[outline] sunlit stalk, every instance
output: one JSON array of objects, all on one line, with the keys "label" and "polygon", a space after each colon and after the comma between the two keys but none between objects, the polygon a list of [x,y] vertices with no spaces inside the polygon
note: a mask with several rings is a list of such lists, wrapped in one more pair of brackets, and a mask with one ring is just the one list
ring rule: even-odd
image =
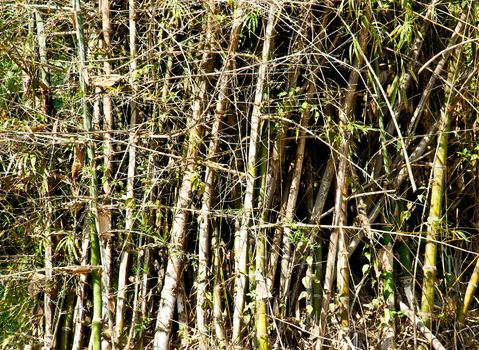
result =
[{"label": "sunlit stalk", "polygon": [[86,96],[87,92],[86,75],[86,46],[84,34],[83,20],[81,14],[80,0],[73,0],[73,4],[75,19],[77,25],[76,30],[78,45],[78,67],[80,79],[81,101],[81,106],[83,117],[84,130],[88,133],[87,150],[87,160],[90,173],[89,172],[90,181],[89,188],[90,200],[89,204],[90,216],[89,220],[90,240],[90,263],[93,268],[92,273],[93,305],[91,333],[93,350],[101,350],[101,344],[102,301],[100,271],[98,268],[101,263],[99,247],[99,239],[97,229],[98,225],[97,204],[98,192],[97,175],[95,161],[95,148],[92,138],[92,120]]},{"label": "sunlit stalk", "polygon": [[421,311],[423,320],[426,325],[430,325],[432,316],[434,311],[435,287],[437,270],[437,241],[440,237],[443,227],[443,202],[447,172],[447,163],[449,128],[451,116],[451,108],[455,94],[453,86],[455,82],[460,54],[450,64],[445,93],[445,100],[440,112],[440,120],[439,133],[434,161],[432,167],[432,176],[431,193],[429,213],[427,225],[427,236],[424,259],[423,271],[424,275],[422,296],[421,301]]}]

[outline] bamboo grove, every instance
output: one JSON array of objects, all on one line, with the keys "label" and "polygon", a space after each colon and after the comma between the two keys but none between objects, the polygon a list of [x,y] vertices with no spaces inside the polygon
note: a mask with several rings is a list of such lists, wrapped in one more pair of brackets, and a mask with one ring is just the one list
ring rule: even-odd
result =
[{"label": "bamboo grove", "polygon": [[479,280],[477,233],[479,226],[479,45],[479,9],[476,1],[349,0],[307,1],[271,0],[77,0],[65,1],[16,0],[0,2],[0,349],[216,349],[435,348],[476,348],[479,319],[475,290]]}]

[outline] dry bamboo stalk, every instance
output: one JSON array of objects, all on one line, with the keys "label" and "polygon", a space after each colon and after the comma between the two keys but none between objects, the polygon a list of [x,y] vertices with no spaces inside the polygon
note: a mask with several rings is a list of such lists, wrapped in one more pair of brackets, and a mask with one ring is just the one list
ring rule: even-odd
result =
[{"label": "dry bamboo stalk", "polygon": [[[201,219],[199,230],[199,242],[198,255],[199,263],[198,270],[197,305],[196,310],[197,326],[200,338],[199,349],[208,349],[209,347],[206,313],[207,306],[206,301],[208,270],[210,250],[209,244],[211,227],[210,222],[210,214],[213,197],[214,186],[216,169],[208,165],[205,174],[205,189],[202,200]],[[207,159],[210,161],[214,160],[217,155],[220,142],[220,126],[224,117],[228,103],[227,92],[230,86],[231,76],[225,72],[232,70],[234,64],[234,60],[239,40],[240,26],[234,26],[230,36],[230,43],[226,60],[225,68],[219,79],[219,95],[215,113],[215,119],[211,131],[212,137],[208,149],[208,155]],[[207,31],[205,37],[205,55],[204,60],[212,59],[216,56],[213,52],[215,38],[218,29],[214,22],[214,17],[217,10],[216,5],[210,1],[205,5],[208,12],[207,27]],[[205,72],[206,75],[212,70],[210,65]],[[203,101],[197,100],[198,106],[195,108],[199,108]],[[221,330],[218,335],[223,338]]]},{"label": "dry bamboo stalk", "polygon": [[[186,227],[188,219],[188,212],[192,199],[192,182],[193,176],[196,170],[196,160],[203,132],[201,121],[205,118],[204,107],[208,84],[206,76],[201,76],[199,87],[193,106],[192,117],[188,119],[188,147],[186,156],[184,160],[184,172],[180,187],[172,225],[167,267],[163,287],[161,293],[159,309],[156,322],[153,346],[155,350],[169,349],[169,341],[177,294],[179,281],[182,273],[182,267],[184,263],[184,247],[186,236]],[[210,53],[208,51],[203,55],[201,67],[206,67],[210,66],[212,62]]]},{"label": "dry bamboo stalk", "polygon": [[351,135],[345,126],[352,120],[352,116],[359,76],[360,69],[365,59],[364,52],[368,38],[368,33],[363,27],[359,34],[359,46],[362,53],[355,60],[354,66],[349,78],[348,84],[348,88],[343,105],[339,111],[340,129],[343,132],[339,155],[340,156],[336,175],[337,181],[333,225],[337,227],[331,234],[328,253],[322,302],[319,325],[319,337],[316,346],[316,350],[321,350],[323,346],[327,329],[327,318],[329,310],[329,303],[333,289],[334,274],[336,266],[336,256],[338,252],[338,248],[341,248],[339,261],[340,277],[344,280],[339,283],[343,289],[340,291],[343,302],[342,307],[344,326],[347,323],[345,319],[347,311],[348,295],[348,283],[346,280],[349,276],[347,257],[348,257],[347,250],[348,245],[346,241],[347,237],[344,231],[345,218],[344,207],[346,198],[345,193],[347,167],[349,163],[349,144]]},{"label": "dry bamboo stalk", "polygon": [[[266,284],[266,236],[264,230],[256,230],[256,263],[255,274],[256,296],[256,336],[257,348],[260,350],[268,350],[268,330],[267,307],[267,302],[269,298],[268,288]],[[280,10],[276,4],[272,4],[269,9],[267,23],[265,32],[265,36],[262,59],[265,65],[267,61],[271,58],[271,54],[273,50],[274,31],[278,20],[277,13]],[[266,201],[272,199],[272,195],[268,196],[266,188],[262,188],[259,200],[262,203],[263,211],[261,215],[261,221],[266,221],[268,210],[271,204]],[[263,171],[263,185],[266,186],[266,171]],[[261,101],[255,98],[255,101],[260,107]],[[260,65],[260,73],[265,74],[267,73],[262,71]]]},{"label": "dry bamboo stalk", "polygon": [[[276,20],[275,14],[276,10],[273,4],[270,20],[268,23],[262,51],[261,62],[258,69],[258,77],[256,83],[255,94],[250,123],[250,133],[246,171],[246,187],[241,218],[241,222],[239,231],[235,236],[235,255],[237,258],[237,264],[235,267],[235,289],[233,323],[233,334],[232,338],[235,348],[242,348],[243,342],[241,335],[241,327],[243,320],[243,314],[248,281],[248,258],[249,250],[248,237],[250,222],[254,217],[253,211],[255,198],[254,195],[256,175],[258,144],[264,91],[267,71],[270,64],[270,58],[272,54],[273,42],[273,32]],[[241,1],[238,5],[238,9],[245,5]]]},{"label": "dry bamboo stalk", "polygon": [[[43,224],[45,232],[45,249],[44,253],[45,269],[45,278],[49,287],[44,294],[44,329],[43,348],[47,350],[54,348],[54,308],[52,291],[53,285],[53,276],[52,272],[53,262],[53,244],[50,231],[52,220],[52,204],[50,198],[48,179],[48,175],[44,174],[42,195],[45,203],[45,209],[46,213]],[[38,53],[40,57],[41,69],[41,77],[44,84],[48,85],[49,75],[47,64],[47,55],[46,38],[44,22],[42,16],[39,11],[35,11],[35,21],[38,43]],[[42,110],[45,115],[48,115],[47,98],[47,91],[43,91]]]},{"label": "dry bamboo stalk", "polygon": [[[111,349],[116,350],[118,341],[114,329],[114,309],[115,305],[111,290],[112,246],[112,214],[110,209],[105,206],[98,211],[98,220],[99,224],[98,231],[100,239],[100,251],[102,264],[103,304],[103,316],[110,332],[111,342]],[[111,193],[111,182],[113,171],[113,122],[112,103],[110,94],[106,92],[103,96],[98,95],[97,97],[102,99],[103,103],[104,127],[105,131],[104,136],[104,151],[103,164],[104,168],[103,181],[103,191],[108,197]],[[99,9],[102,20],[102,34],[100,42],[100,46],[104,48],[105,52],[110,52],[111,48],[110,0],[99,0]],[[105,76],[112,76],[111,64],[109,60],[105,59],[103,65],[103,71]],[[105,338],[103,342],[108,342]]]},{"label": "dry bamboo stalk", "polygon": [[[285,138],[287,126],[281,120],[281,127],[274,144],[272,157],[273,161],[269,171],[266,188],[271,190],[267,193],[267,197],[273,196],[272,195],[280,174],[280,170],[283,166],[285,161],[284,152],[286,143]],[[268,288],[270,294],[273,287],[283,242],[284,238],[283,226],[278,226],[275,230],[271,250],[268,261],[268,271],[266,284]],[[307,26],[308,22],[310,6],[308,6],[304,14],[303,24],[301,22],[300,30],[294,44],[294,53],[299,54],[304,48],[304,38],[308,30]],[[300,62],[295,62],[294,66],[289,75],[287,94],[293,93],[296,89],[300,73]],[[284,187],[282,195],[279,217],[279,221],[284,221],[292,181],[288,178],[288,182]],[[289,118],[291,111],[286,110],[285,120]],[[279,303],[275,303],[276,308]],[[270,200],[268,197],[264,199]]]},{"label": "dry bamboo stalk", "polygon": [[415,324],[417,328],[424,336],[429,342],[434,349],[439,350],[447,350],[440,342],[436,337],[424,324],[407,305],[400,301],[400,310],[407,315],[408,318]]},{"label": "dry bamboo stalk", "polygon": [[[79,280],[76,289],[76,303],[74,311],[74,333],[71,350],[78,350],[82,349],[82,346],[84,334],[84,326],[83,326],[85,315],[86,310],[84,305],[86,300],[87,274],[80,274]],[[88,266],[89,256],[89,248],[90,242],[88,234],[84,233],[84,237],[82,242],[81,253],[81,266]]]},{"label": "dry bamboo stalk", "polygon": [[130,102],[130,114],[128,150],[127,192],[126,195],[127,200],[125,218],[125,230],[127,234],[125,245],[121,254],[121,258],[118,282],[118,289],[116,311],[116,336],[119,341],[123,333],[124,323],[124,307],[126,296],[127,282],[129,271],[128,267],[130,254],[130,232],[133,228],[135,220],[134,199],[134,183],[136,171],[136,145],[138,141],[136,133],[137,117],[138,112],[136,100],[135,102],[138,87],[136,82],[137,60],[137,55],[136,38],[137,34],[136,25],[136,5],[134,0],[129,0],[129,24],[130,62],[130,83],[133,93],[133,97]]},{"label": "dry bamboo stalk", "polygon": [[53,264],[53,244],[51,235],[52,213],[53,209],[50,197],[50,192],[48,182],[48,177],[44,175],[43,193],[42,193],[44,201],[46,215],[45,215],[43,224],[45,232],[45,251],[44,255],[45,265],[45,284],[48,286],[44,294],[44,330],[43,349],[51,349],[55,347],[54,334],[54,312],[53,296],[52,292],[54,283],[52,270]]}]

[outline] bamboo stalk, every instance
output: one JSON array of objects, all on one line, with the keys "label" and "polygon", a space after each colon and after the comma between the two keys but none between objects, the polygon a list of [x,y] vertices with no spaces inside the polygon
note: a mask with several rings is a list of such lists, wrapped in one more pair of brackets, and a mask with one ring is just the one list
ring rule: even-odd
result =
[{"label": "bamboo stalk", "polygon": [[[393,276],[394,270],[393,239],[390,233],[384,233],[382,241],[383,245],[379,251],[379,255],[380,271],[382,271],[381,288],[386,307],[384,319],[385,326],[382,332],[384,335],[381,342],[381,349],[396,349],[395,338],[396,332],[394,320],[390,315],[395,309],[394,280]],[[386,135],[384,125],[383,114],[382,111],[379,115],[380,137],[381,151],[384,168],[386,174],[390,174],[391,170],[391,160],[387,150]],[[361,215],[364,219],[364,223],[370,232],[370,224],[365,211],[365,205],[361,199],[360,203],[364,208],[357,208],[364,211]],[[416,56],[418,54],[423,42],[421,37],[421,40],[415,42],[413,51]],[[403,86],[409,85],[412,73],[408,72]],[[388,225],[385,230],[391,229],[395,226]],[[394,110],[397,116],[400,110]],[[400,93],[405,93],[405,91],[400,91]]]},{"label": "bamboo stalk", "polygon": [[362,54],[356,57],[353,70],[350,74],[347,93],[342,107],[339,111],[340,129],[343,132],[339,155],[340,155],[336,176],[337,180],[333,225],[339,228],[331,232],[323,291],[323,297],[319,323],[319,339],[316,345],[316,349],[319,350],[324,346],[325,337],[327,329],[327,319],[329,308],[329,303],[333,289],[333,278],[336,265],[336,256],[340,247],[338,263],[339,273],[342,280],[339,285],[340,289],[342,313],[342,324],[345,329],[348,324],[348,303],[349,293],[348,286],[349,268],[348,270],[347,237],[343,229],[345,222],[345,214],[344,209],[346,197],[346,173],[349,162],[349,152],[350,132],[344,127],[353,119],[352,114],[355,101],[355,96],[359,78],[359,70],[363,63],[365,58],[364,53],[368,38],[368,33],[363,27],[359,34],[358,42]]},{"label": "bamboo stalk", "polygon": [[392,314],[395,310],[395,297],[394,266],[393,242],[391,234],[386,233],[383,238],[383,246],[380,250],[380,259],[382,274],[382,284],[383,296],[386,306],[384,320],[386,325],[383,332],[384,336],[381,342],[382,349],[396,349],[395,341],[396,331],[395,322]]},{"label": "bamboo stalk", "polygon": [[432,347],[437,350],[444,350],[446,349],[429,329],[420,319],[416,317],[415,313],[405,304],[402,302],[400,302],[400,308],[402,312],[406,314],[409,319],[415,324],[418,329],[425,337],[430,343]]},{"label": "bamboo stalk", "polygon": [[[145,330],[144,323],[149,311],[151,304],[151,299],[149,283],[151,279],[152,261],[151,247],[148,246],[151,240],[149,237],[142,234],[139,238],[138,243],[138,257],[136,263],[136,268],[134,286],[133,305],[132,312],[133,314],[126,346],[127,349],[138,348],[142,348],[143,344],[143,335]],[[146,210],[140,214],[140,222],[146,222],[151,226],[155,225],[152,211]],[[150,153],[149,160],[149,165],[146,172],[146,176],[154,186],[154,171],[152,166],[154,157]],[[153,194],[152,187],[148,190],[145,190],[145,198],[144,196],[142,207],[147,200],[154,202],[157,197]]]},{"label": "bamboo stalk", "polygon": [[[256,337],[257,349],[261,350],[265,350],[269,349],[268,334],[267,303],[270,296],[268,292],[268,287],[266,284],[266,264],[267,252],[266,248],[267,244],[266,231],[263,229],[257,230],[256,243],[255,270],[256,300]],[[271,205],[272,196],[266,187],[268,183],[268,173],[266,165],[266,161],[262,161],[259,171],[261,180],[261,186],[259,192],[258,202],[262,204],[261,222],[267,222],[269,209]],[[277,5],[273,4],[269,9],[267,23],[265,31],[265,40],[264,45],[271,45],[271,48],[264,48],[263,59],[268,61],[272,46],[271,41],[273,40],[275,27],[278,19],[277,15],[278,9]],[[268,154],[268,150],[262,147],[261,158]]]},{"label": "bamboo stalk", "polygon": [[427,235],[424,259],[423,272],[424,272],[423,287],[421,302],[421,314],[425,324],[431,324],[434,307],[436,275],[437,269],[436,265],[437,255],[437,241],[442,231],[443,219],[443,202],[447,172],[447,160],[449,129],[451,114],[451,106],[453,105],[455,94],[454,87],[457,77],[457,69],[460,63],[460,51],[456,50],[458,56],[450,64],[447,81],[445,89],[445,100],[440,112],[440,121],[436,152],[432,168],[432,176],[430,205],[427,226]]},{"label": "bamboo stalk", "polygon": [[[198,275],[197,302],[196,313],[197,325],[200,339],[199,348],[205,350],[209,348],[207,321],[206,313],[207,307],[207,284],[210,249],[209,245],[210,241],[211,221],[210,214],[213,198],[215,178],[215,169],[211,167],[207,167],[204,180],[205,188],[202,199],[201,216],[201,220],[199,230],[199,238],[198,257],[199,261],[198,270]],[[226,106],[228,101],[226,97],[230,82],[230,75],[223,72],[219,80],[220,91],[215,113],[215,119],[212,128],[212,137],[208,149],[208,155],[207,159],[214,161],[217,156],[220,140],[220,127],[225,114]],[[203,58],[204,62],[211,62],[217,55],[212,53],[218,28],[214,21],[217,10],[216,5],[210,1],[206,3],[207,17],[207,26],[205,38],[205,54]],[[232,68],[237,47],[239,40],[239,27],[232,26],[236,30],[231,33],[230,47],[229,47],[225,70],[228,71]],[[211,65],[206,65],[203,67],[205,75],[211,72]],[[200,99],[195,101],[197,110],[205,102]],[[221,331],[218,336],[222,337]],[[215,243],[219,242],[215,239]]]},{"label": "bamboo stalk", "polygon": [[464,324],[469,308],[474,296],[476,290],[479,283],[479,259],[476,258],[476,263],[472,274],[469,280],[465,294],[463,303],[459,311],[458,316],[458,320],[460,324]]},{"label": "bamboo stalk", "polygon": [[223,293],[223,287],[225,282],[223,274],[223,266],[221,259],[222,254],[221,251],[219,235],[219,229],[218,225],[213,225],[211,239],[211,244],[213,253],[212,260],[212,268],[214,272],[213,305],[213,323],[215,330],[215,334],[217,338],[217,342],[212,342],[222,349],[226,347],[226,338],[225,325],[222,311],[222,303],[224,294]]},{"label": "bamboo stalk", "polygon": [[[100,251],[103,271],[101,276],[103,287],[103,316],[105,319],[110,333],[112,350],[116,350],[118,341],[114,329],[114,300],[111,293],[112,245],[112,212],[107,206],[103,206],[98,214],[100,245]],[[113,136],[112,132],[114,119],[112,109],[112,102],[110,94],[106,92],[100,97],[103,101],[104,129],[104,151],[103,164],[104,168],[103,179],[103,191],[108,198],[111,194],[111,182],[113,171]],[[111,50],[110,0],[99,0],[99,9],[102,20],[102,33],[100,45],[108,54]],[[112,72],[111,64],[106,53],[103,65],[103,71],[106,76],[110,76]]]},{"label": "bamboo stalk", "polygon": [[[53,244],[51,234],[52,212],[53,208],[50,198],[50,193],[48,181],[48,175],[44,174],[42,195],[44,200],[45,210],[46,214],[43,222],[45,233],[44,242],[45,252],[44,250],[45,272],[45,276],[47,288],[44,294],[44,330],[43,349],[52,349],[54,346],[54,324],[54,310],[53,297],[54,283],[52,271],[53,263]],[[41,78],[44,84],[48,89],[49,81],[49,77],[47,55],[46,38],[44,22],[42,17],[39,11],[35,11],[35,20],[38,42],[38,52],[40,57],[41,69]],[[43,90],[42,106],[42,110],[45,115],[48,115],[48,91]]]},{"label": "bamboo stalk", "polygon": [[[272,196],[279,180],[285,160],[286,135],[287,127],[283,121],[280,121],[280,128],[273,146],[272,161],[268,176],[266,188],[270,190],[268,196]],[[268,261],[267,286],[270,294],[274,286],[278,263],[281,254],[284,237],[284,229],[282,225],[275,228],[271,250]],[[300,54],[304,47],[304,39],[306,35],[308,22],[307,21],[309,14],[310,5],[307,4],[308,11],[304,11],[304,13],[300,29],[294,41],[294,48],[293,55]],[[294,66],[288,75],[288,80],[287,97],[291,94],[295,94],[301,70],[300,62],[294,62]],[[286,212],[291,185],[291,178],[283,187],[280,210],[278,217],[278,221],[285,221]],[[288,119],[292,112],[290,107],[286,106],[284,118]],[[275,302],[275,308],[274,313],[276,313],[279,302]]]},{"label": "bamboo stalk", "polygon": [[[84,329],[83,325],[86,311],[84,304],[86,300],[87,274],[82,274],[79,279],[78,284],[76,288],[76,302],[75,306],[73,319],[74,325],[74,335],[71,348],[73,350],[79,350],[83,348],[82,344],[84,335]],[[88,266],[90,242],[89,235],[85,234],[83,238],[81,250],[81,266]],[[87,225],[84,226],[87,228]]]},{"label": "bamboo stalk", "polygon": [[74,314],[75,300],[75,293],[70,292],[66,294],[65,310],[65,314],[62,325],[58,347],[59,350],[67,350],[71,349],[71,344],[70,344],[72,332],[73,318]]},{"label": "bamboo stalk", "polygon": [[[335,201],[335,209],[333,221],[333,225],[337,228],[331,233],[328,252],[327,261],[323,291],[323,297],[320,314],[319,325],[319,339],[316,345],[316,349],[319,350],[324,346],[325,337],[327,329],[327,319],[329,308],[329,302],[333,291],[334,273],[336,269],[336,257],[339,255],[337,259],[337,276],[339,295],[341,326],[346,332],[349,327],[349,271],[347,257],[344,253],[347,246],[345,233],[343,227],[346,220],[346,213],[345,209],[347,194],[346,174],[349,155],[349,148],[350,136],[348,132],[345,132],[342,138],[340,152],[341,158],[339,159],[336,177],[337,183]],[[356,88],[357,80],[356,84],[350,85],[352,90]],[[342,117],[340,126],[346,120]],[[350,77],[350,82],[353,81]]]},{"label": "bamboo stalk", "polygon": [[186,227],[188,215],[188,209],[191,203],[192,189],[192,180],[195,168],[194,160],[196,156],[198,145],[200,141],[199,119],[202,115],[195,115],[190,120],[188,125],[189,133],[189,143],[186,161],[185,171],[179,192],[177,205],[175,210],[173,224],[171,230],[171,241],[169,245],[169,250],[167,267],[163,286],[161,294],[159,309],[156,323],[153,348],[157,350],[169,349],[169,341],[171,330],[171,325],[173,318],[178,285],[182,270],[184,255],[184,247],[186,235]]},{"label": "bamboo stalk", "polygon": [[[276,6],[275,4],[270,8],[263,46],[261,60],[258,70],[258,77],[256,83],[254,100],[250,123],[250,133],[246,171],[246,187],[241,217],[240,229],[235,235],[235,257],[237,257],[237,263],[235,267],[235,289],[233,323],[233,345],[237,348],[242,348],[243,342],[241,329],[248,279],[248,266],[249,244],[248,234],[250,223],[254,216],[253,210],[255,197],[254,199],[257,160],[259,132],[261,127],[261,114],[267,70],[269,66],[273,47],[273,33],[276,23]],[[262,347],[267,347],[267,342],[264,337],[265,325],[265,314],[261,313],[257,326],[258,345]],[[260,276],[258,271],[257,279],[261,279],[260,284],[261,292],[260,299],[265,299],[265,293],[264,276]],[[243,11],[242,7],[244,4],[240,2],[237,9],[239,13],[237,14],[241,19]],[[260,308],[264,311],[264,305],[260,303]]]},{"label": "bamboo stalk", "polygon": [[[345,180],[346,172],[345,168],[343,173],[340,167],[337,174],[344,174],[344,180],[338,179],[338,181],[342,181],[337,185],[342,185],[340,213],[338,215],[338,247],[337,270],[337,282],[339,305],[340,325],[346,336],[350,333],[349,308],[349,263],[347,251],[348,241],[348,236],[346,231],[344,228],[347,222],[347,204],[346,200],[348,191],[347,184]],[[341,153],[345,152],[349,153],[349,148],[349,141],[344,143],[343,147],[348,147],[347,149],[341,151]]]},{"label": "bamboo stalk", "polygon": [[[81,14],[81,9],[80,0],[73,0],[73,4],[75,20],[77,25],[76,29],[78,45],[78,66],[80,78],[80,88],[82,95],[82,109],[84,129],[88,133],[87,150],[87,154],[88,164],[90,168],[90,176],[89,193],[91,198],[89,203],[90,215],[89,221],[90,237],[90,264],[98,267],[101,263],[99,247],[98,226],[97,200],[98,196],[95,156],[95,149],[94,144],[91,138],[92,124],[92,120],[86,96],[87,92],[86,57],[86,46],[84,34],[83,20]],[[92,274],[93,304],[91,331],[93,350],[101,350],[101,344],[102,301],[101,283],[99,269],[93,269]]]},{"label": "bamboo stalk", "polygon": [[188,324],[188,314],[187,305],[185,297],[185,292],[182,285],[180,285],[178,291],[176,301],[176,310],[178,317],[177,321],[178,325],[178,333],[180,340],[180,346],[184,348],[188,348],[188,342],[191,337],[189,335],[190,330]]},{"label": "bamboo stalk", "polygon": [[46,214],[44,217],[44,224],[45,235],[44,239],[45,249],[44,257],[45,263],[45,277],[46,289],[44,295],[44,331],[43,348],[47,349],[51,349],[55,346],[54,341],[54,310],[53,297],[54,283],[52,270],[53,264],[53,245],[51,233],[52,215],[53,208],[50,198],[50,192],[48,182],[48,178],[46,174],[44,174],[43,185],[43,196]]},{"label": "bamboo stalk", "polygon": [[[325,58],[323,57],[315,61],[315,67],[308,73],[309,79],[306,89],[305,102],[307,106],[302,113],[297,140],[298,138],[294,168],[286,206],[284,215],[282,215],[284,221],[291,222],[293,219],[299,188],[297,184],[300,180],[306,142],[306,137],[307,128],[312,112],[312,108],[315,105],[313,97],[317,91],[316,80],[321,71],[321,67],[324,62]],[[283,239],[283,249],[284,253],[281,263],[281,272],[282,276],[280,286],[280,299],[285,301],[288,292],[294,267],[298,262],[297,260],[305,255],[312,245],[316,244],[317,234],[311,234],[308,243],[301,239],[297,244],[293,251],[293,245],[284,238],[291,234],[291,228],[288,226],[284,228]],[[315,33],[310,26],[312,19],[312,7],[308,3],[308,9],[305,13],[301,29],[299,47],[299,51],[303,50],[307,42],[307,38],[309,31],[314,37]],[[327,9],[322,19],[316,45],[317,51],[325,51],[323,40],[327,34],[325,29],[328,25],[331,12]],[[326,197],[321,200],[317,198],[317,203],[313,206],[312,215],[319,219],[320,214],[318,210],[322,211]],[[329,191],[329,187],[322,183],[324,187],[319,191]],[[294,293],[298,292],[298,287],[302,284],[296,284]],[[296,83],[297,75],[297,70],[294,73],[294,83]],[[322,248],[318,246],[317,251],[319,255]],[[333,171],[331,171],[330,184],[333,176]],[[338,38],[337,36],[333,40],[334,43]],[[292,304],[289,308],[293,308]]]},{"label": "bamboo stalk", "polygon": [[[293,221],[296,208],[296,204],[298,196],[302,171],[306,141],[304,129],[299,129],[298,138],[293,173],[284,217],[284,221],[288,223]],[[290,240],[292,235],[292,228],[289,224],[284,227],[283,238],[283,255],[281,261],[280,300],[286,300],[289,290],[294,262],[293,251],[293,244]],[[301,120],[301,126],[306,128],[309,122],[312,107],[308,106],[303,113]],[[306,101],[310,101],[311,97],[317,87],[311,80],[308,85],[308,89],[306,95]]]},{"label": "bamboo stalk", "polygon": [[[316,242],[315,252],[312,269],[312,280],[311,301],[313,320],[319,324],[321,307],[321,295],[322,289],[321,284],[323,252],[322,253],[323,246],[322,240],[318,238],[318,230],[314,230],[314,232],[310,237],[308,246],[312,248]],[[311,214],[311,224],[320,224],[321,214],[323,211],[327,196],[329,192],[335,172],[336,165],[335,161],[335,157],[331,155],[324,170],[320,185]],[[305,256],[306,252],[300,254]]]},{"label": "bamboo stalk", "polygon": [[[155,350],[169,349],[169,341],[179,283],[184,262],[184,246],[186,237],[188,214],[188,208],[190,207],[192,199],[192,183],[196,168],[196,160],[198,153],[198,149],[202,142],[203,129],[201,124],[205,117],[204,108],[206,95],[208,86],[206,76],[200,76],[200,84],[193,104],[192,117],[188,119],[188,145],[184,162],[184,172],[179,191],[175,210],[173,216],[173,224],[171,230],[171,238],[169,249],[167,268],[161,295],[158,314],[156,322],[153,346]],[[211,70],[212,58],[208,50],[202,57],[201,66]]]},{"label": "bamboo stalk", "polygon": [[[121,257],[118,286],[118,290],[116,310],[116,337],[120,343],[123,332],[124,324],[124,307],[127,289],[127,280],[129,272],[128,265],[129,265],[131,244],[132,237],[130,235],[135,223],[136,218],[134,184],[136,172],[136,155],[138,138],[136,133],[136,129],[138,120],[138,109],[136,100],[138,92],[138,86],[136,81],[137,67],[137,52],[136,5],[134,0],[129,0],[129,27],[130,71],[130,84],[133,93],[133,97],[130,101],[130,117],[128,147],[128,166],[126,196],[125,229],[127,235]],[[133,322],[131,327],[137,327]],[[136,321],[135,316],[132,320]]]}]

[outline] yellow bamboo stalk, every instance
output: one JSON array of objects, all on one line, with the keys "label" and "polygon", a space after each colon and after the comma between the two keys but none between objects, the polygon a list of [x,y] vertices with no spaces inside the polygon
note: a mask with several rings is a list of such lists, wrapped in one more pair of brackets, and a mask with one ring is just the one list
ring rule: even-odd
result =
[{"label": "yellow bamboo stalk", "polygon": [[468,284],[464,298],[463,306],[459,309],[458,320],[461,324],[463,324],[467,315],[468,310],[479,282],[479,259],[477,259],[475,267],[473,272],[468,283]]},{"label": "yellow bamboo stalk", "polygon": [[427,237],[423,270],[424,274],[421,304],[421,311],[423,320],[426,325],[430,324],[434,306],[436,274],[437,270],[436,266],[437,256],[437,241],[441,231],[445,180],[447,173],[447,152],[449,129],[451,113],[451,106],[455,95],[452,87],[456,77],[456,69],[459,61],[457,58],[450,66],[446,87],[446,100],[441,109],[439,132],[435,157],[433,164],[433,175],[431,189],[431,195],[427,229]]}]

